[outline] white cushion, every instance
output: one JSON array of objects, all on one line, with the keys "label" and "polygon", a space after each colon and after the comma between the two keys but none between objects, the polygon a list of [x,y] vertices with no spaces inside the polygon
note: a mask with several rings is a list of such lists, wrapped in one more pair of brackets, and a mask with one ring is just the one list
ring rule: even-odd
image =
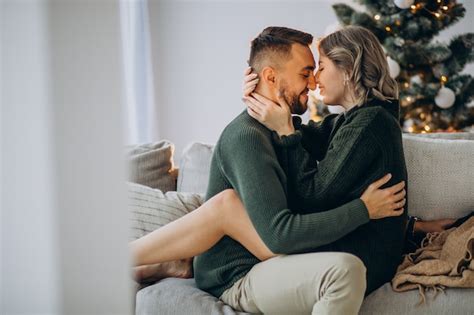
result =
[{"label": "white cushion", "polygon": [[209,177],[210,167],[214,145],[199,143],[192,143],[186,147],[181,158],[177,184],[177,192],[195,192],[205,194],[207,189]]},{"label": "white cushion", "polygon": [[449,217],[456,218],[466,215],[474,210],[474,133],[454,133],[438,134],[403,134],[404,151],[408,170],[408,198],[409,214],[419,216],[426,220]]},{"label": "white cushion", "polygon": [[199,207],[203,202],[203,196],[198,194],[190,193],[167,192],[166,194],[160,190],[134,183],[128,182],[128,207],[131,214],[132,240],[139,238],[177,219]]}]

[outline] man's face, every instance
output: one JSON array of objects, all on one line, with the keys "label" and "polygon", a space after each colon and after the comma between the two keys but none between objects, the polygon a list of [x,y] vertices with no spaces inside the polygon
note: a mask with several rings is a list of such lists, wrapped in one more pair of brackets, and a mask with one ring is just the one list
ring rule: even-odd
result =
[{"label": "man's face", "polygon": [[314,75],[315,61],[312,53],[309,47],[298,44],[292,44],[291,59],[287,62],[279,73],[279,90],[290,107],[292,113],[300,115],[307,111],[308,96],[309,90],[314,90],[316,86]]}]

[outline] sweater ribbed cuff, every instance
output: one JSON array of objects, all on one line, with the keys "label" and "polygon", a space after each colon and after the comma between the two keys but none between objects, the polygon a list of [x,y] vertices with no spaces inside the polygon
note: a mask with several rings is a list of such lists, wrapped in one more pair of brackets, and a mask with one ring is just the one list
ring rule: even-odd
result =
[{"label": "sweater ribbed cuff", "polygon": [[291,147],[301,143],[302,136],[302,132],[300,130],[296,130],[295,133],[289,135],[285,135],[280,137],[276,132],[272,132],[272,140],[275,145],[282,147]]},{"label": "sweater ribbed cuff", "polygon": [[302,121],[301,117],[297,116],[292,116],[292,120],[293,124],[295,130],[297,130],[301,129],[302,123]]},{"label": "sweater ribbed cuff", "polygon": [[350,202],[350,213],[353,220],[360,225],[367,223],[370,221],[368,210],[364,202],[359,198]]}]

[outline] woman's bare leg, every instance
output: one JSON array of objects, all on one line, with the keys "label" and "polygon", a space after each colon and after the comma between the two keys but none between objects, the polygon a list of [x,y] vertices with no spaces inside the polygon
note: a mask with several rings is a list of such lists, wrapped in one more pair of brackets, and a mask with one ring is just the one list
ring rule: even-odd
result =
[{"label": "woman's bare leg", "polygon": [[135,265],[147,265],[180,260],[201,254],[217,243],[223,236],[228,235],[240,243],[259,259],[264,260],[276,256],[266,246],[256,232],[241,201],[233,190],[226,190],[213,197],[197,209],[175,221],[174,221],[135,241],[130,243]]}]

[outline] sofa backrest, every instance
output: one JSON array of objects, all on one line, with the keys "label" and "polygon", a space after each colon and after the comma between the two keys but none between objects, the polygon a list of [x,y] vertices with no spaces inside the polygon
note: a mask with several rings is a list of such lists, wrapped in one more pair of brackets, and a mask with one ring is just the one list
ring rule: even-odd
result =
[{"label": "sofa backrest", "polygon": [[214,145],[195,142],[189,145],[185,148],[179,164],[179,169],[177,185],[177,192],[190,192],[202,194],[206,193],[209,178],[210,166]]},{"label": "sofa backrest", "polygon": [[[433,219],[447,217],[460,217],[469,213],[474,210],[474,133],[449,133],[445,134],[435,133],[418,135],[408,134],[403,134],[404,151],[408,173],[408,202],[410,214],[419,216],[425,219]],[[208,185],[210,162],[212,157],[213,145],[197,143],[193,143],[185,149],[182,156],[178,178],[177,190],[181,192],[190,192],[205,193]]]}]

